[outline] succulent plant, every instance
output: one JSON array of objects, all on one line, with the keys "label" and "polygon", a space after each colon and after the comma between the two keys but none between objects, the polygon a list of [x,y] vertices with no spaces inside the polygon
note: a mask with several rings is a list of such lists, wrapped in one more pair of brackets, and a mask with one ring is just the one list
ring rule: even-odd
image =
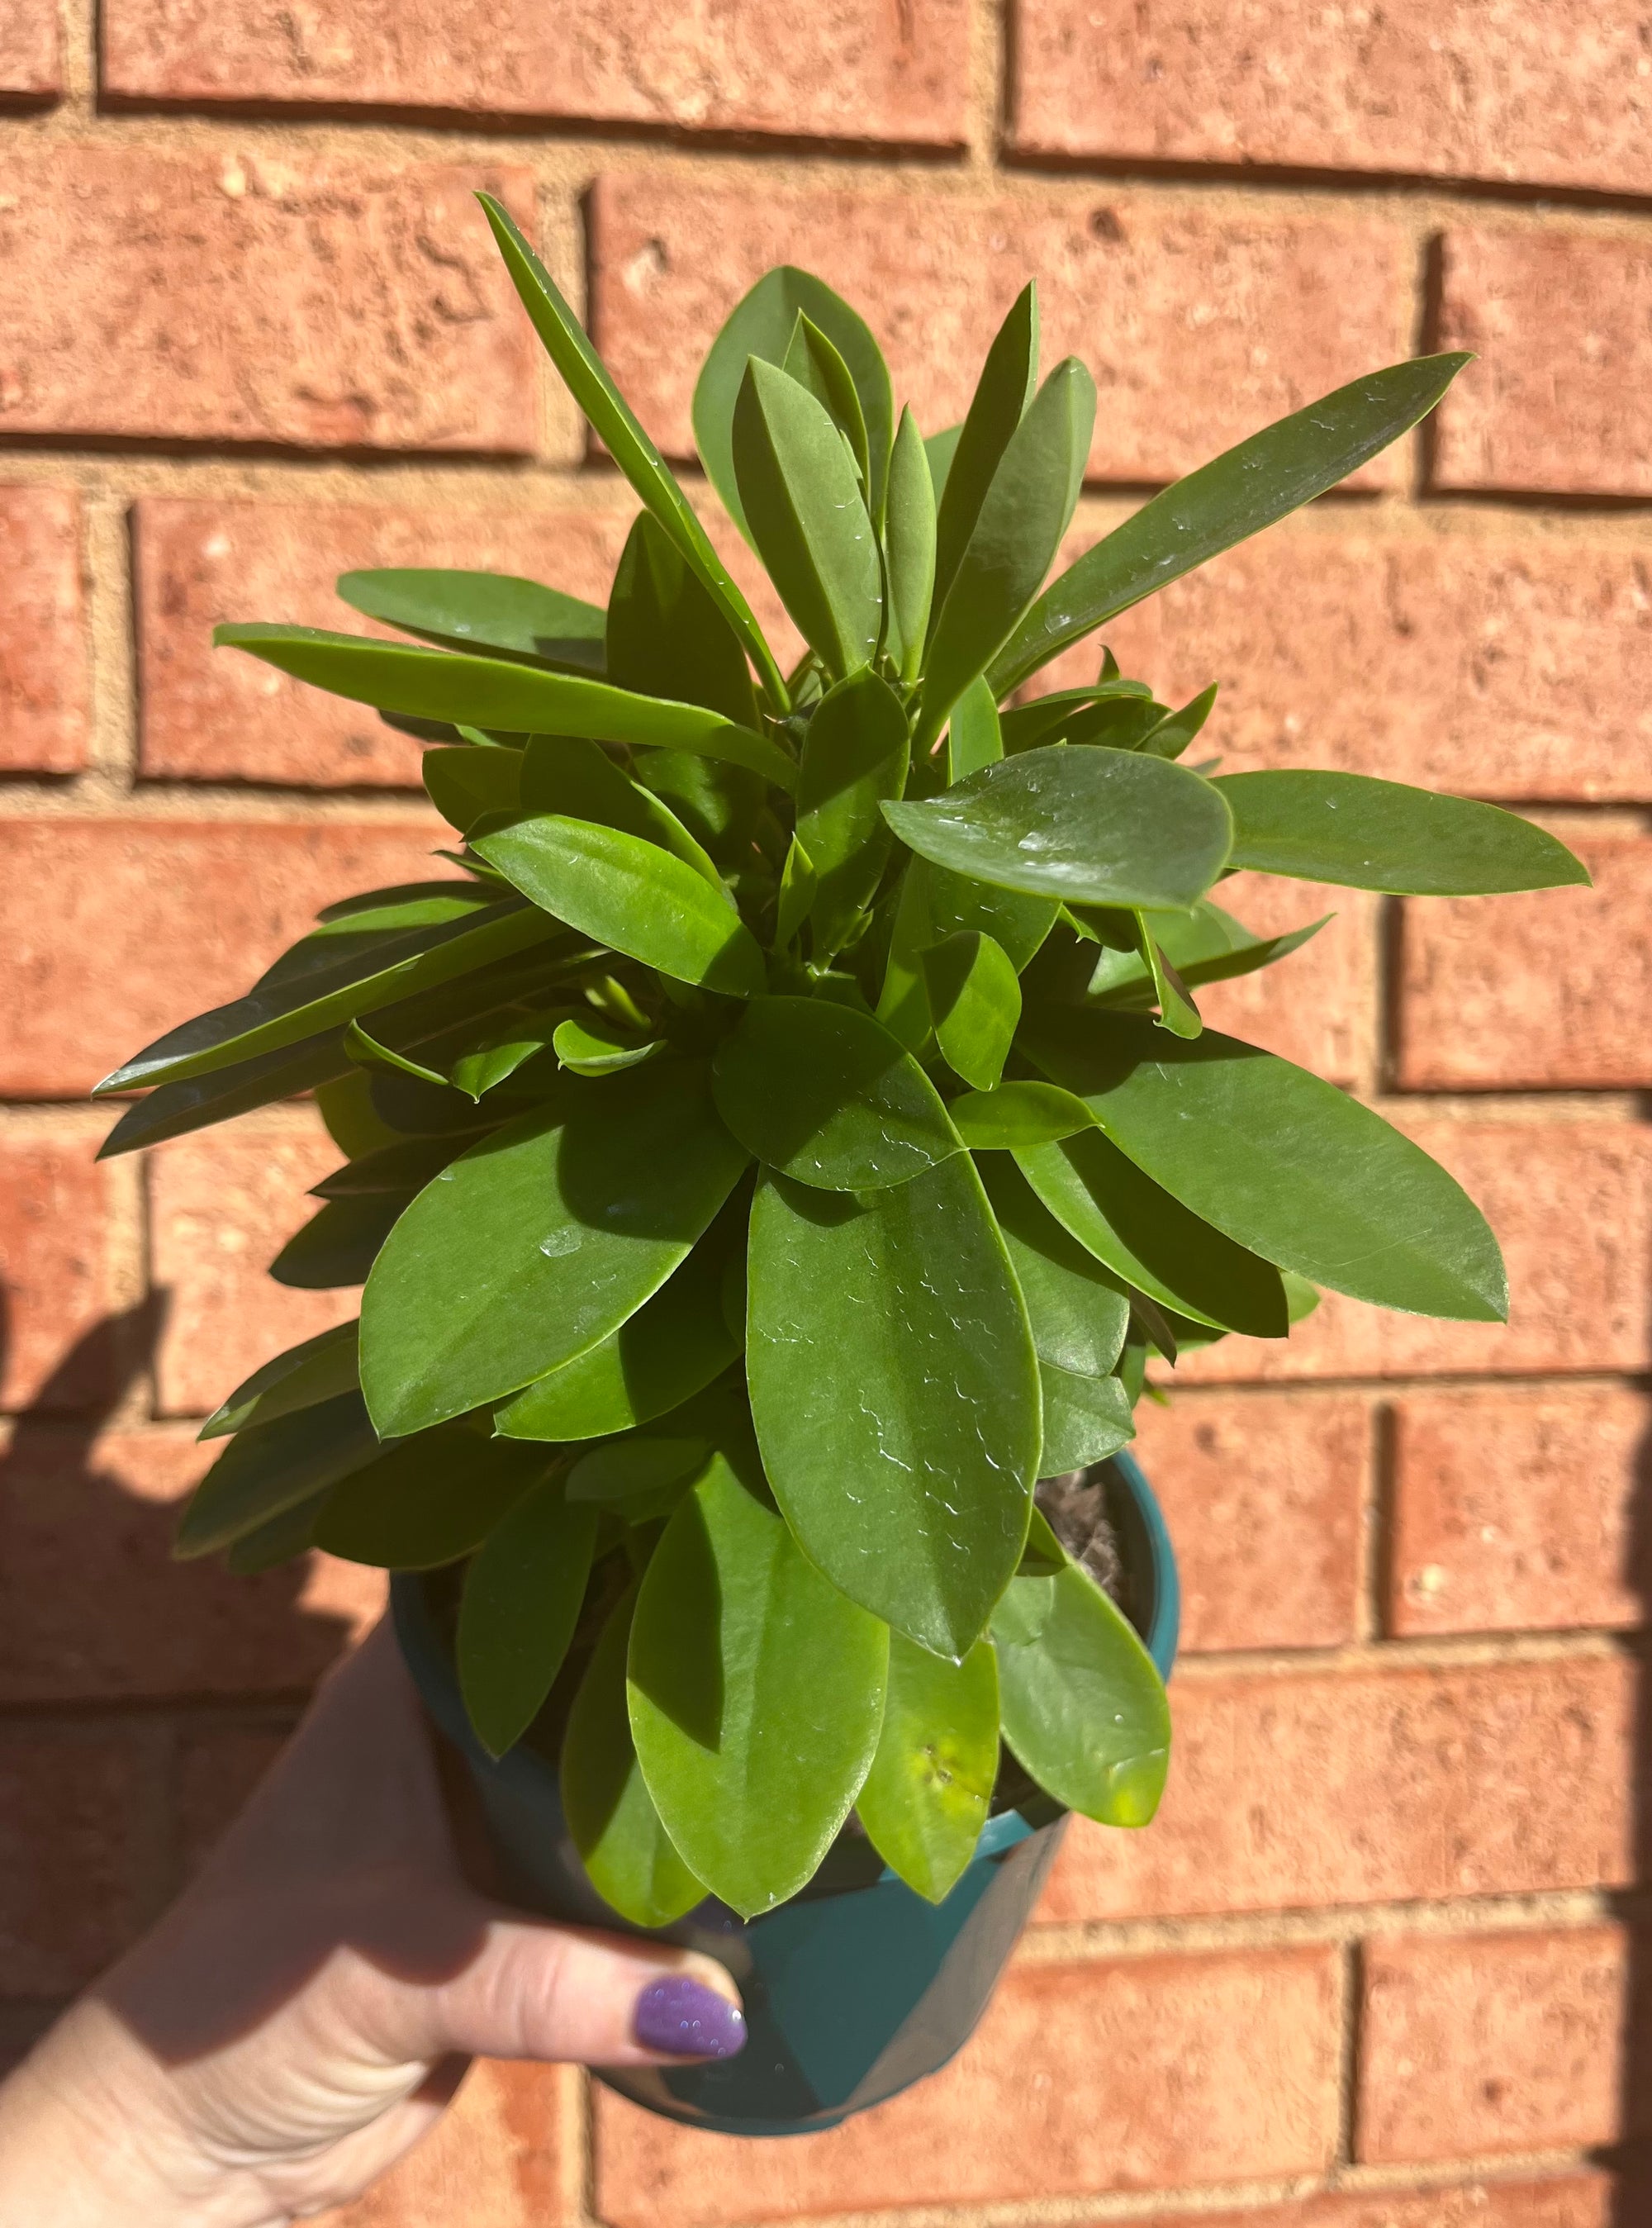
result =
[{"label": "succulent plant", "polygon": [[1170,1745],[1165,1693],[1130,1624],[1051,1533],[1033,1488],[1124,1447],[1148,1362],[1233,1333],[1281,1339],[1321,1288],[1427,1316],[1493,1321],[1507,1312],[1497,1244],[1457,1182],[1373,1111],[1287,1060],[1202,1028],[1199,988],[1281,960],[1324,925],[1252,935],[1212,894],[1235,869],[1418,895],[1519,890],[1586,879],[1554,838],[1503,810],[1352,774],[1189,766],[1216,690],[1171,707],[1103,654],[1093,681],[1029,697],[1034,675],[1117,613],[1333,485],[1425,414],[1465,359],[1430,356],[1361,378],[1172,485],[1045,585],[1073,518],[1090,447],[1096,390],[1075,357],[1039,381],[1037,296],[1028,285],[996,334],[964,425],[925,439],[861,317],[815,277],[782,267],[745,297],[711,348],[694,400],[700,458],[806,645],[785,672],[690,504],[509,216],[484,205],[520,297],[576,400],[642,501],[605,611],[529,580],[447,570],[353,573],[340,593],[412,644],[283,625],[228,625],[219,637],[426,739],[425,785],[458,836],[454,876],[343,900],[239,1000],[170,1032],[99,1086],[138,1091],[105,1149],[125,1151],[309,1090],[347,1157],[272,1273],[291,1284],[365,1287],[359,1320],[274,1359],[231,1395],[202,1436],[234,1435],[184,1515],[180,1549],[255,1570],[312,1546],[400,1571],[445,1571],[458,1675],[475,1729],[495,1755],[525,1738],[560,1766],[566,1812],[593,1883],[627,1918],[664,1924],[710,1892],[749,1916],[798,1892],[852,1815],[901,1878],[938,1898],[968,1861],[1010,1756],[1053,1802],[1120,1827],[1151,1817]]}]

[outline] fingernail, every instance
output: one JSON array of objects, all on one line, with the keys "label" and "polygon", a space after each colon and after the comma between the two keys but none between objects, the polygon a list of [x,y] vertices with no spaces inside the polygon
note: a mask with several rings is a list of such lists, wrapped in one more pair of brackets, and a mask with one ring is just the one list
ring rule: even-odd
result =
[{"label": "fingernail", "polygon": [[638,1997],[634,2014],[634,2036],[644,2047],[680,2056],[720,2059],[732,2057],[745,2046],[746,2025],[740,2009],[720,1993],[684,1975],[672,1975],[650,1984]]}]

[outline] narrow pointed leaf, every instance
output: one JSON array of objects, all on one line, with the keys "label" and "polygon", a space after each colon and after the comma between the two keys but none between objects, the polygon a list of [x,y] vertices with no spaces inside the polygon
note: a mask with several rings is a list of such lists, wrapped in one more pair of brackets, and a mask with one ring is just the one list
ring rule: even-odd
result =
[{"label": "narrow pointed leaf", "polygon": [[1203,728],[1213,707],[1218,694],[1218,684],[1212,683],[1181,708],[1167,714],[1143,739],[1137,746],[1148,754],[1173,760],[1180,758]]},{"label": "narrow pointed leaf", "polygon": [[453,1162],[406,1211],[375,1264],[362,1303],[362,1382],[370,1411],[385,1433],[409,1431],[511,1393],[585,1353],[617,1329],[666,1282],[709,1224],[740,1175],[746,1157],[715,1116],[703,1071],[694,1066],[659,1062],[598,1081],[569,1079],[557,1098],[499,1131]]},{"label": "narrow pointed leaf", "polygon": [[908,683],[918,678],[933,596],[936,551],[936,499],[926,450],[909,408],[902,411],[891,461],[884,536],[887,580],[887,647]]},{"label": "narrow pointed leaf", "polygon": [[451,1073],[453,1085],[477,1102],[509,1079],[522,1066],[550,1048],[565,1015],[558,1008],[527,1017],[483,1047],[455,1060]]},{"label": "narrow pointed leaf", "polygon": [[1025,704],[1008,706],[999,714],[1005,752],[1015,752],[1066,739],[1075,719],[1102,702],[1143,704],[1152,702],[1152,692],[1145,683],[1116,678],[1093,685],[1052,692]]},{"label": "narrow pointed leaf", "polygon": [[665,1051],[665,1040],[658,1038],[639,1040],[632,1034],[595,1014],[561,1021],[553,1033],[552,1046],[561,1066],[579,1075],[594,1076],[616,1072],[637,1065]]},{"label": "narrow pointed leaf", "polygon": [[833,687],[811,718],[797,781],[797,833],[816,872],[817,887],[812,911],[816,951],[835,951],[876,888],[890,848],[889,832],[880,813],[883,802],[900,797],[909,763],[909,728],[900,701],[882,678],[866,669]]},{"label": "narrow pointed leaf", "polygon": [[932,1033],[922,961],[925,951],[956,934],[988,934],[1006,952],[1018,975],[1028,966],[1056,921],[1060,906],[1054,900],[994,887],[917,857],[909,862],[903,880],[884,981],[877,1009],[878,1018],[911,1048],[921,1052]]},{"label": "narrow pointed leaf", "polygon": [[1003,758],[1003,743],[996,705],[984,681],[977,677],[964,692],[952,709],[947,740],[949,784],[952,784]]},{"label": "narrow pointed leaf", "polygon": [[1030,281],[1015,301],[990,347],[964,423],[957,431],[938,515],[935,594],[937,607],[944,601],[1011,438],[1021,423],[1038,388],[1040,320],[1036,284]]},{"label": "narrow pointed leaf", "polygon": [[1015,1080],[988,1092],[971,1092],[951,1102],[947,1111],[964,1143],[973,1150],[1012,1150],[1058,1141],[1093,1125],[1094,1118],[1083,1101],[1056,1085],[1037,1080]]},{"label": "narrow pointed leaf", "polygon": [[218,1458],[186,1506],[173,1553],[183,1559],[218,1552],[329,1487],[378,1456],[380,1444],[359,1393],[352,1390],[239,1434]]},{"label": "narrow pointed leaf", "polygon": [[1329,1083],[1277,1057],[1208,1029],[1195,1043],[1180,1044],[1133,1015],[1065,1015],[1049,1011],[1029,1034],[1028,1050],[1047,1075],[1084,1098],[1110,1139],[1192,1213],[1316,1284],[1399,1310],[1477,1322],[1507,1318],[1507,1283],[1496,1242],[1476,1207],[1447,1172],[1380,1117]]},{"label": "narrow pointed leaf", "polygon": [[858,1815],[877,1851],[907,1885],[931,1902],[939,1902],[955,1884],[972,1856],[987,1817],[999,1761],[999,1704],[996,1655],[989,1642],[978,1642],[958,1665],[944,1661],[895,1633],[891,1636],[885,1711],[878,1746],[857,1802]]},{"label": "narrow pointed leaf", "polygon": [[889,1634],[882,1624],[838,1593],[800,1553],[785,1524],[720,1455],[673,1515],[644,1577],[629,1642],[628,1699],[633,1738],[649,1790],[672,1840],[698,1878],[747,1918],[785,1899],[811,1876],[847,1816],[875,1751],[883,1710]]},{"label": "narrow pointed leaf", "polygon": [[758,727],[758,715],[751,677],[740,640],[706,586],[657,521],[645,509],[632,525],[617,570],[606,617],[606,672],[616,686],[637,693],[704,706],[751,729]]},{"label": "narrow pointed leaf", "polygon": [[446,569],[393,568],[346,573],[336,583],[338,596],[358,611],[441,647],[498,651],[550,666],[600,675],[604,669],[605,613],[600,607],[526,579],[484,572]]},{"label": "narrow pointed leaf", "polygon": [[923,953],[925,993],[938,1043],[945,1060],[957,1075],[978,1091],[990,1091],[998,1084],[1022,1011],[1020,983],[1008,957],[990,936],[960,931]]},{"label": "narrow pointed leaf", "polygon": [[263,1365],[240,1385],[201,1428],[197,1438],[204,1441],[263,1425],[281,1417],[356,1390],[358,1384],[358,1324],[352,1321],[323,1332]]},{"label": "narrow pointed leaf", "polygon": [[567,1501],[560,1479],[536,1485],[511,1508],[483,1542],[466,1572],[457,1629],[455,1655],[462,1696],[472,1727],[489,1754],[499,1757],[525,1733],[545,1701],[573,1635],[591,1567],[596,1533],[597,1510]]},{"label": "narrow pointed leaf", "polygon": [[884,816],[902,842],[940,867],[1006,888],[1077,902],[1169,908],[1188,907],[1212,883],[1226,861],[1232,831],[1227,806],[1212,784],[1166,761],[1115,752],[1053,746],[1024,752],[976,773],[932,801],[886,803]]},{"label": "narrow pointed leaf", "polygon": [[[1303,945],[1335,917],[1328,915],[1297,930],[1271,938],[1258,938],[1209,900],[1201,900],[1185,915],[1162,913],[1152,916],[1153,934],[1189,989],[1207,983],[1235,978],[1276,963]],[[1088,985],[1088,996],[1111,1003],[1144,1002],[1153,995],[1152,976],[1139,950],[1104,949]]]},{"label": "narrow pointed leaf", "polygon": [[1052,582],[992,662],[989,677],[1001,698],[1070,643],[1186,573],[1297,509],[1341,480],[1427,415],[1470,356],[1458,353],[1418,358],[1366,375],[1245,440],[1156,497]]},{"label": "narrow pointed leaf", "polygon": [[838,427],[853,455],[865,489],[870,490],[871,482],[867,428],[859,398],[847,364],[828,336],[803,312],[799,311],[781,368],[819,401]]},{"label": "narrow pointed leaf", "polygon": [[363,1284],[395,1220],[411,1200],[412,1192],[355,1195],[330,1201],[282,1248],[270,1265],[269,1274],[278,1284],[301,1290],[335,1290]]},{"label": "narrow pointed leaf", "polygon": [[766,997],[751,1001],[735,1029],[723,1040],[714,1061],[714,1090],[719,1111],[733,1133],[757,1159],[803,1183],[834,1191],[861,1191],[903,1183],[959,1150],[959,1142],[934,1085],[900,1043],[865,1013],[823,998]]},{"label": "narrow pointed leaf", "polygon": [[1204,1028],[1201,1017],[1186,984],[1156,940],[1152,919],[1138,912],[1135,917],[1139,947],[1150,978],[1154,999],[1159,1008],[1159,1026],[1174,1034],[1189,1040],[1199,1036]]},{"label": "narrow pointed leaf", "polygon": [[783,952],[796,937],[810,912],[818,887],[818,875],[809,854],[800,839],[794,834],[788,848],[777,898],[773,950]]},{"label": "narrow pointed leaf", "polygon": [[535,816],[477,840],[477,850],[538,906],[587,935],[678,980],[743,997],[760,993],[766,976],[762,951],[724,894],[692,868],[647,840],[611,829],[555,814]]},{"label": "narrow pointed leaf", "polygon": [[1294,770],[1222,776],[1212,784],[1225,796],[1234,817],[1233,867],[1405,895],[1466,895],[1589,883],[1587,869],[1558,839],[1512,813],[1485,803],[1359,775]]},{"label": "narrow pointed leaf", "polygon": [[747,1369],[754,1423],[775,1495],[805,1551],[839,1589],[923,1646],[956,1660],[973,1645],[1020,1554],[1041,1440],[1036,1364],[1022,1302],[998,1230],[968,1156],[958,1155],[910,1181],[857,1200],[765,1177],[753,1202],[748,1280]]},{"label": "narrow pointed leaf", "polygon": [[526,814],[548,813],[616,829],[666,849],[691,868],[720,893],[723,885],[717,868],[695,837],[659,797],[631,779],[596,742],[586,738],[534,737],[522,755],[518,802]]}]

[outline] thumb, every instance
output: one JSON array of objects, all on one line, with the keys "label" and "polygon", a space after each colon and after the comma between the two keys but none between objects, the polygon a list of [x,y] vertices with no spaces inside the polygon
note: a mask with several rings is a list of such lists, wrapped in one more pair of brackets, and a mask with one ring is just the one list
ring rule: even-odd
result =
[{"label": "thumb", "polygon": [[513,1912],[486,1907],[475,1952],[459,1971],[435,1985],[398,1991],[402,2000],[391,2014],[395,2033],[381,2039],[400,2055],[432,2060],[448,2053],[615,2065],[732,2057],[744,2046],[747,2035],[738,1991],[727,1969],[709,1956],[604,1933],[532,1922]]}]

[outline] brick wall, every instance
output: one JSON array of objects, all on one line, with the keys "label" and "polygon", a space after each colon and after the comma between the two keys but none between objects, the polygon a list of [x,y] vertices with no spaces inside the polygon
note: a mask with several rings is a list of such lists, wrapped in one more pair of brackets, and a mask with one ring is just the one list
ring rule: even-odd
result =
[{"label": "brick wall", "polygon": [[1638,1647],[1652,1576],[1646,1504],[1652,1240],[1649,899],[1652,899],[1652,24],[1639,0],[1394,0],[1372,11],[1288,0],[734,0],[672,10],[638,0],[0,0],[0,1221],[9,1447],[0,1465],[0,2050],[15,2047],[154,1912],[269,1757],[314,1676],[376,1610],[376,1584],[338,1565],[241,1583],[166,1559],[174,1506],[203,1464],[190,1425],[254,1360],[344,1311],[261,1277],[330,1151],[301,1106],[99,1169],[88,1081],[165,1024],[240,987],[326,898],[414,871],[433,837],[407,747],[368,717],[208,647],[221,617],[351,624],[329,584],[344,567],[417,561],[493,565],[601,594],[632,507],[536,359],[468,194],[487,184],[534,226],[656,437],[683,456],[693,364],[729,304],[771,259],[809,262],[864,303],[928,422],[957,416],[995,320],[1030,271],[1042,278],[1050,348],[1082,352],[1102,386],[1083,537],[1234,436],[1419,344],[1481,351],[1431,426],[1313,510],[1120,621],[1118,655],[1172,694],[1224,683],[1211,738],[1232,766],[1296,761],[1396,775],[1531,807],[1590,861],[1598,890],[1431,907],[1271,887],[1245,901],[1258,926],[1339,912],[1309,952],[1208,1001],[1214,1017],[1371,1095],[1469,1182],[1505,1239],[1516,1294],[1510,1329],[1434,1326],[1329,1303],[1283,1355],[1219,1348],[1143,1437],[1183,1552],[1189,1609],[1172,1790],[1149,1835],[1079,1831],[981,2036],[942,2078],[836,2134],[757,2148],[671,2129],[559,2072],[481,2071],[445,2131],[349,2218],[352,2228],[684,2228],[875,2215],[893,2225],[1219,2221],[1223,2228],[1600,2228],[1647,2219],[1620,2176],[1652,2097],[1640,1853],[1652,1839]]}]

